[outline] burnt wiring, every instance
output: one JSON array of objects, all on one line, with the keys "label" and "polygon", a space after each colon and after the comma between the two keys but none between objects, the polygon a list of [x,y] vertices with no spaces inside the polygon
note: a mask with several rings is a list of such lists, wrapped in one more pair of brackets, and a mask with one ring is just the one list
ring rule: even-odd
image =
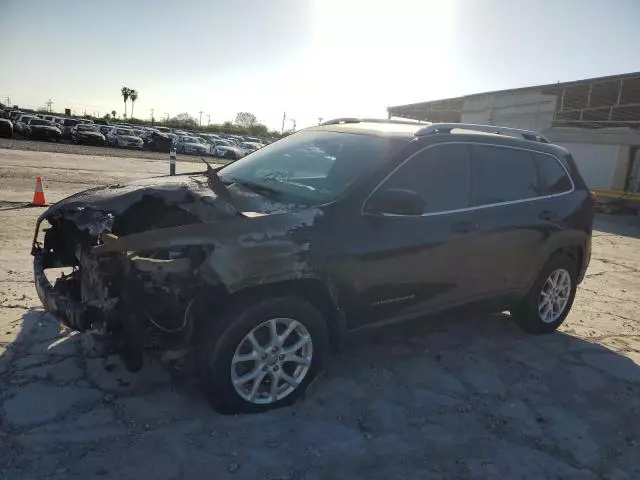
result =
[{"label": "burnt wiring", "polygon": [[191,299],[186,308],[184,314],[183,319],[183,323],[179,327],[173,328],[168,328],[163,326],[155,321],[151,316],[147,314],[147,317],[151,324],[162,331],[166,333],[176,333],[184,330],[188,323],[192,305],[193,305],[195,299]]}]

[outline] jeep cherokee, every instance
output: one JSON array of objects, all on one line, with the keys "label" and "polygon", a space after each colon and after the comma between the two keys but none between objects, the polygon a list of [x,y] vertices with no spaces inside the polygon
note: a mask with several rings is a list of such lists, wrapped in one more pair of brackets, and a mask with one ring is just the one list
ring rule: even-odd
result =
[{"label": "jeep cherokee", "polygon": [[289,404],[301,395],[320,370],[330,345],[339,345],[348,331],[384,321],[416,318],[462,306],[510,312],[514,322],[529,333],[548,333],[557,329],[567,315],[590,259],[593,212],[592,198],[569,152],[534,132],[491,126],[455,124],[434,124],[343,118],[295,133],[226,166],[201,173],[156,178],[90,189],[56,203],[38,218],[32,250],[37,291],[45,308],[74,330],[101,332],[121,353],[129,369],[141,369],[144,349],[194,347],[202,390],[213,407],[220,412],[257,412]]}]

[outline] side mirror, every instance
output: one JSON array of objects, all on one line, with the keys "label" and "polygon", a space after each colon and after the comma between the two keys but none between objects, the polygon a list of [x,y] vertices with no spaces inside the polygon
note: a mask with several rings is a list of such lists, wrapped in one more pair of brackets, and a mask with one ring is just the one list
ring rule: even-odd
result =
[{"label": "side mirror", "polygon": [[393,188],[375,192],[373,196],[368,200],[364,212],[374,214],[416,215],[421,215],[424,211],[426,204],[421,195],[414,191],[403,189]]}]

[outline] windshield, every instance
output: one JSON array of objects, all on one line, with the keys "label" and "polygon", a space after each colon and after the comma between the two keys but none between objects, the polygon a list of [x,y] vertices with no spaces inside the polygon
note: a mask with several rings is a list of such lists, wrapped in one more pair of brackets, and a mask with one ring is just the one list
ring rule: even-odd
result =
[{"label": "windshield", "polygon": [[181,141],[185,143],[201,143],[201,141],[199,138],[193,137],[189,137],[185,136],[181,138]]},{"label": "windshield", "polygon": [[392,150],[398,143],[393,138],[325,131],[307,130],[291,135],[280,141],[258,150],[220,170],[220,177],[227,182],[249,183],[274,190],[295,200],[296,197],[311,203],[324,203],[334,200],[362,178],[377,170],[379,166],[387,160]]},{"label": "windshield", "polygon": [[97,128],[95,126],[86,124],[81,124],[76,128],[80,131],[88,131],[97,132]]},{"label": "windshield", "polygon": [[52,123],[45,120],[36,119],[32,119],[29,124],[33,126],[34,125],[45,125],[52,126]]},{"label": "windshield", "polygon": [[117,135],[128,136],[134,136],[134,135],[133,131],[126,129],[117,129]]}]

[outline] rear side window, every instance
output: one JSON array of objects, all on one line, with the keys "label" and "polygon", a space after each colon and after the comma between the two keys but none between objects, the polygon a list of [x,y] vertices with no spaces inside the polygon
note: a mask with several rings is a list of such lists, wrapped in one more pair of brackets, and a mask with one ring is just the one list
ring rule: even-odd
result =
[{"label": "rear side window", "polygon": [[472,174],[473,182],[472,189],[473,205],[485,205],[527,199],[540,196],[538,177],[534,160],[529,151],[486,145],[472,145]]},{"label": "rear side window", "polygon": [[557,159],[549,155],[537,153],[532,153],[539,175],[539,190],[541,195],[551,195],[569,191],[572,187],[571,181],[566,171]]},{"label": "rear side window", "polygon": [[470,205],[471,172],[469,146],[461,144],[440,144],[424,150],[414,156],[398,169],[380,188],[385,189],[403,189],[415,191],[421,195],[425,201],[425,209],[423,213],[435,213],[465,208]]}]

